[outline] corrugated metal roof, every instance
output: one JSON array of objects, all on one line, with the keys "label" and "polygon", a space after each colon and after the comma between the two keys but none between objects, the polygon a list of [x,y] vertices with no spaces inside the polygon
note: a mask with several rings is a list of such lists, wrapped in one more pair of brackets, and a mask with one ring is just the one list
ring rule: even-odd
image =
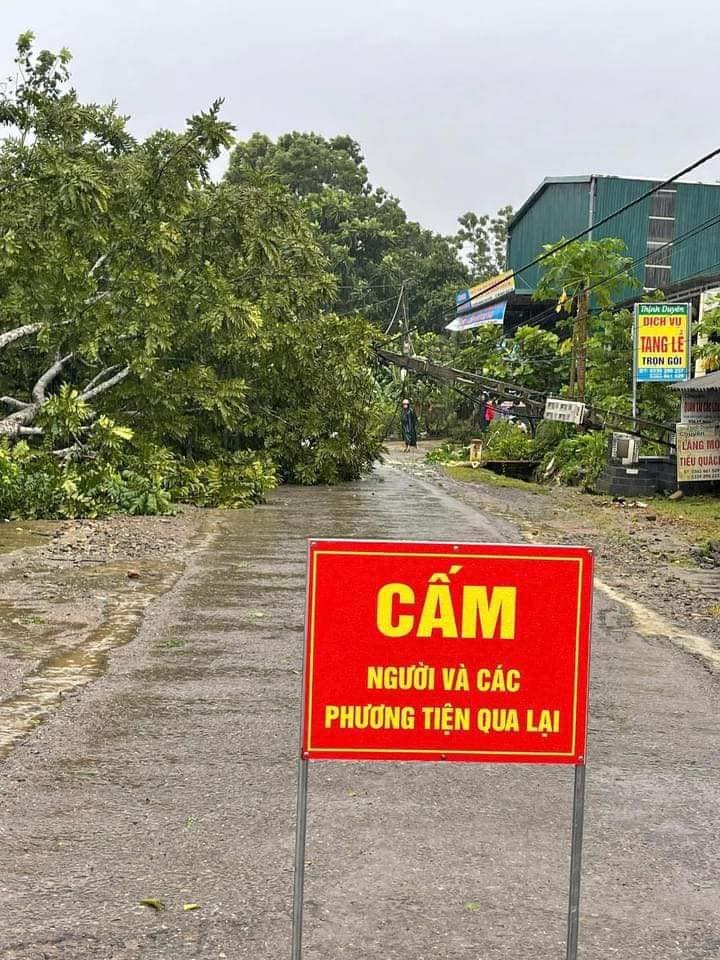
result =
[{"label": "corrugated metal roof", "polygon": [[[594,174],[588,175],[557,177],[546,177],[514,214],[510,223],[510,227],[523,216],[527,208],[533,204],[548,185],[568,183],[587,183],[594,179],[612,179],[635,182],[640,181],[647,181],[652,184],[658,184],[665,181],[664,177],[659,178],[624,176],[615,174]],[[700,181],[692,181],[682,178],[673,182],[693,186],[707,186],[720,189],[720,184]]]},{"label": "corrugated metal roof", "polygon": [[720,370],[687,380],[674,383],[670,385],[672,389],[682,392],[704,392],[708,390],[720,390]]},{"label": "corrugated metal roof", "polygon": [[549,185],[571,183],[589,183],[593,177],[587,176],[549,177],[545,178],[513,215],[512,219],[509,224],[509,229],[523,216],[527,209],[533,204]]},{"label": "corrugated metal roof", "polygon": [[562,182],[547,182],[520,220],[513,223],[508,234],[508,267],[521,271],[516,279],[516,291],[531,293],[535,290],[540,272],[539,264],[522,270],[542,252],[545,244],[557,243],[562,237],[570,237],[587,227],[590,210],[590,180],[575,180]]}]

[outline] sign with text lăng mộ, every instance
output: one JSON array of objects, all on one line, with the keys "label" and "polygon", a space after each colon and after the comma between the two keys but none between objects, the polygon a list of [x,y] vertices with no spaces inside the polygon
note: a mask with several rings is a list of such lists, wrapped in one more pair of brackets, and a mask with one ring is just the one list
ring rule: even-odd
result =
[{"label": "sign with text l\u0103ng m\u1ed9", "polygon": [[708,423],[677,424],[677,478],[679,483],[694,482],[708,482],[720,480],[720,422]]}]

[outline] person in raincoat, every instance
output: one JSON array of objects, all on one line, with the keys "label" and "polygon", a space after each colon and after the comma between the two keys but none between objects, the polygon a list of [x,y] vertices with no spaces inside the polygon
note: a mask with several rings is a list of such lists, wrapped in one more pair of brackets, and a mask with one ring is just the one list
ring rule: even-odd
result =
[{"label": "person in raincoat", "polygon": [[407,452],[412,447],[417,447],[417,417],[410,403],[409,399],[403,399],[401,406],[401,424],[402,438],[405,444],[404,451]]}]

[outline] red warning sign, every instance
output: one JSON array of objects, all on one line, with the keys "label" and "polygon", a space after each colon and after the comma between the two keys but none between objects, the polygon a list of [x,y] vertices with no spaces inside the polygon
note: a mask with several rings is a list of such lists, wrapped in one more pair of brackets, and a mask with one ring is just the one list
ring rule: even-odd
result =
[{"label": "red warning sign", "polygon": [[585,755],[593,554],[586,548],[455,543],[359,541],[311,541],[309,555],[304,694],[303,757],[312,759],[452,761],[583,764]]}]

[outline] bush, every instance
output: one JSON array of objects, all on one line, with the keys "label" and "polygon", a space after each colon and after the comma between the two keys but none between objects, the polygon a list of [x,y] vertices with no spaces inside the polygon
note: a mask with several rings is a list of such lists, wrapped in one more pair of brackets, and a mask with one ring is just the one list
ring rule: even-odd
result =
[{"label": "bush", "polygon": [[554,448],[548,449],[537,471],[538,479],[546,479],[552,476],[561,482],[570,485],[581,485],[586,489],[591,489],[606,463],[607,440],[608,434],[602,431],[579,434],[562,439]]},{"label": "bush", "polygon": [[[581,485],[586,489],[591,489],[605,465],[608,434],[602,431],[579,433],[570,425],[545,421],[538,426],[534,440],[510,422],[501,421],[491,425],[483,440],[483,459],[488,460],[540,460],[536,475],[540,482],[554,477],[557,481],[570,485]],[[448,442],[429,453],[427,459],[434,462],[451,463],[468,460],[468,448]]]},{"label": "bush", "polygon": [[58,458],[46,450],[33,451],[23,442],[10,447],[5,439],[0,444],[0,518],[57,519],[104,516],[123,513],[134,515],[160,515],[172,513],[176,502],[186,502],[209,507],[245,507],[261,501],[265,493],[276,485],[274,468],[266,458],[243,453],[229,454],[221,461],[194,463],[176,459],[166,448],[146,446],[129,449],[119,465],[106,457],[97,456],[80,462]]},{"label": "bush", "polygon": [[433,462],[447,463],[462,462],[468,460],[468,447],[451,442],[446,442],[426,454],[426,460]]},{"label": "bush", "polygon": [[569,424],[554,421],[542,420],[537,425],[534,438],[534,450],[537,457],[541,459],[550,451],[555,449],[560,442],[567,438],[577,436],[577,428]]},{"label": "bush", "polygon": [[228,456],[225,460],[192,464],[181,463],[177,466],[171,488],[173,499],[205,507],[224,507],[237,508],[250,506],[263,501],[266,492],[277,485],[273,467],[267,459],[246,453],[237,453]]},{"label": "bush", "polygon": [[[512,460],[530,460],[536,457],[533,440],[514,423],[505,420],[492,423],[488,430],[482,435],[476,431],[476,437],[483,440],[483,459]],[[459,445],[455,442],[448,441],[427,454],[427,459],[433,462],[451,463],[466,461],[469,457],[469,445]]]},{"label": "bush", "polygon": [[515,424],[506,420],[492,422],[483,439],[483,459],[514,460],[532,460],[534,456],[533,439],[523,431]]}]

